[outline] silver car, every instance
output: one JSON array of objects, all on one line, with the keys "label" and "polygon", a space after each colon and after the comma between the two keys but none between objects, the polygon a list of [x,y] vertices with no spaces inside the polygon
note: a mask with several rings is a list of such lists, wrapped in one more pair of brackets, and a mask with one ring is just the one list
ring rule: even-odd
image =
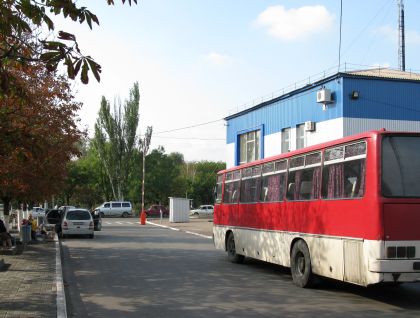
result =
[{"label": "silver car", "polygon": [[190,212],[190,216],[212,216],[213,214],[214,206],[212,205],[200,205],[199,208],[191,210]]},{"label": "silver car", "polygon": [[101,217],[106,217],[110,216],[119,217],[131,217],[132,215],[132,206],[130,202],[128,201],[108,201],[110,202],[105,202],[100,206],[95,209],[95,212],[99,213]]},{"label": "silver car", "polygon": [[94,222],[92,218],[91,213],[86,209],[70,209],[65,211],[61,221],[61,235],[63,238],[69,235],[87,235],[91,238],[94,238]]}]

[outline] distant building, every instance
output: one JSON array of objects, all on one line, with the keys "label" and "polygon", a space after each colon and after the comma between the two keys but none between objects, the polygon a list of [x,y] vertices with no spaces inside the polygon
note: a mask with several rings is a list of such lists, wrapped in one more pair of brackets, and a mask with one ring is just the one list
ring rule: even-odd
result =
[{"label": "distant building", "polygon": [[387,69],[372,69],[362,71],[340,72],[295,90],[226,117],[227,131],[226,139],[227,147],[227,167],[233,166],[331,140],[370,130],[384,128],[388,130],[403,131],[420,131],[420,74]]}]

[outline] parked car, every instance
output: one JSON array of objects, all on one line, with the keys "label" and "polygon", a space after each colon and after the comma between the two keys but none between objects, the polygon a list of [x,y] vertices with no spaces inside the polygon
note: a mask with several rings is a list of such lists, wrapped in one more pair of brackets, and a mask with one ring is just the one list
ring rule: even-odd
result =
[{"label": "parked car", "polygon": [[69,209],[64,212],[61,222],[61,237],[65,237],[69,235],[89,235],[90,238],[94,238],[94,222],[90,212],[86,209]]},{"label": "parked car", "polygon": [[55,229],[56,233],[59,233],[61,230],[61,219],[64,211],[59,209],[50,209],[46,211],[44,219],[44,225],[46,229],[46,230],[50,230]]},{"label": "parked car", "polygon": [[191,210],[190,212],[190,216],[211,216],[213,215],[214,207],[213,205],[200,205],[199,208]]},{"label": "parked car", "polygon": [[33,207],[33,208],[30,213],[31,215],[32,213],[33,218],[44,217],[45,215],[45,209],[41,207]]},{"label": "parked car", "polygon": [[100,215],[101,217],[110,216],[123,217],[127,217],[132,216],[132,206],[130,202],[128,201],[111,201],[109,202],[105,202],[100,206],[98,207],[93,211],[97,211]]},{"label": "parked car", "polygon": [[91,210],[91,214],[94,222],[94,230],[97,231],[101,231],[102,225],[102,221],[101,214],[96,210],[92,211]]},{"label": "parked car", "polygon": [[69,209],[74,209],[77,207],[73,206],[61,206],[57,209],[63,210],[64,212],[68,210]]},{"label": "parked car", "polygon": [[145,211],[147,217],[160,217],[161,215],[161,210],[162,212],[162,216],[164,217],[168,217],[169,215],[169,211],[165,206],[161,205],[152,205]]}]

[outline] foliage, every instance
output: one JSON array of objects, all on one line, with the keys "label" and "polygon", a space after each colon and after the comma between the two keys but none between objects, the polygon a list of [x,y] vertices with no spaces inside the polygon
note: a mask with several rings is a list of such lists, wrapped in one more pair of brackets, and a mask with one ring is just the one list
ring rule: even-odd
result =
[{"label": "foliage", "polygon": [[221,162],[202,161],[200,162],[186,163],[184,167],[184,175],[186,176],[189,186],[189,190],[188,197],[192,199],[194,206],[198,206],[202,204],[210,204],[214,202],[214,187],[216,183],[216,173],[221,170],[225,169],[226,167],[225,163]]},{"label": "foliage", "polygon": [[[161,203],[167,206],[169,197],[187,197],[193,200],[195,206],[202,204],[211,204],[213,200],[213,194],[216,178],[216,173],[220,170],[225,169],[225,163],[208,161],[192,162],[185,162],[182,154],[178,153],[166,154],[164,148],[159,147],[146,156],[145,197],[145,207],[155,203]],[[80,159],[71,162],[69,172],[68,188],[65,193],[70,199],[66,204],[78,205],[89,208],[94,205],[111,199],[110,192],[104,185],[109,183],[104,175],[103,168],[96,150],[92,142],[86,151]],[[142,159],[143,153],[136,148],[133,153],[133,161],[127,181],[127,194],[125,198],[130,201],[136,206],[141,202]]]},{"label": "foliage", "polygon": [[111,186],[113,197],[116,200],[123,200],[127,192],[127,183],[129,172],[133,163],[133,156],[137,142],[136,133],[139,120],[138,114],[140,98],[138,83],[135,83],[129,94],[129,99],[125,101],[123,110],[121,104],[114,104],[114,111],[111,115],[110,103],[103,97],[101,102],[101,106],[95,127],[95,133],[94,144]]},{"label": "foliage", "polygon": [[[76,0],[1,0],[0,5],[0,67],[10,61],[22,63],[30,61],[37,61],[44,62],[47,69],[54,72],[61,62],[66,66],[69,79],[74,79],[80,73],[81,81],[86,84],[89,80],[88,75],[90,70],[98,81],[100,81],[101,66],[90,57],[82,54],[75,35],[64,31],[59,31],[56,39],[50,40],[39,31],[43,29],[53,33],[56,29],[52,16],[58,15],[76,22],[85,23],[92,29],[94,23],[99,25],[99,18],[85,7],[79,7]],[[3,76],[0,91],[6,91],[9,85],[3,83],[9,79]],[[137,0],[122,0],[123,5],[127,1],[129,5],[133,3],[137,4]],[[114,5],[114,0],[107,0],[107,5]],[[30,55],[22,53],[27,50],[31,51]]]},{"label": "foliage", "polygon": [[68,165],[68,177],[64,189],[64,197],[63,204],[70,205],[70,204],[87,208],[92,208],[96,203],[101,201],[108,188],[103,186],[103,178],[104,180],[103,171],[98,156],[94,148],[90,147],[82,157],[78,160],[71,161]]},{"label": "foliage", "polygon": [[24,200],[27,202],[43,200],[50,195],[60,191],[66,176],[66,162],[80,153],[77,144],[84,134],[77,127],[76,116],[81,104],[74,101],[67,79],[47,71],[42,64],[31,63],[23,65],[11,61],[5,69],[6,74],[14,78],[14,82],[17,89],[0,96],[0,194],[4,202],[8,203],[12,198]]}]

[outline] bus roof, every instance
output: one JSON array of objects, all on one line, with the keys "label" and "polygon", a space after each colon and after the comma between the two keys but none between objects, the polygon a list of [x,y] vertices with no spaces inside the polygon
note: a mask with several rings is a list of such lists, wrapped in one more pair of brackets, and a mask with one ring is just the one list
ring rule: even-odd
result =
[{"label": "bus roof", "polygon": [[233,171],[252,166],[280,159],[283,159],[302,154],[319,150],[331,147],[338,144],[347,143],[358,140],[368,138],[375,138],[379,135],[383,135],[388,134],[393,135],[397,134],[402,135],[407,134],[420,136],[420,132],[387,131],[384,128],[379,130],[373,130],[349,136],[318,144],[296,150],[276,155],[262,159],[254,161],[230,168],[223,170],[219,171],[218,174]]}]

